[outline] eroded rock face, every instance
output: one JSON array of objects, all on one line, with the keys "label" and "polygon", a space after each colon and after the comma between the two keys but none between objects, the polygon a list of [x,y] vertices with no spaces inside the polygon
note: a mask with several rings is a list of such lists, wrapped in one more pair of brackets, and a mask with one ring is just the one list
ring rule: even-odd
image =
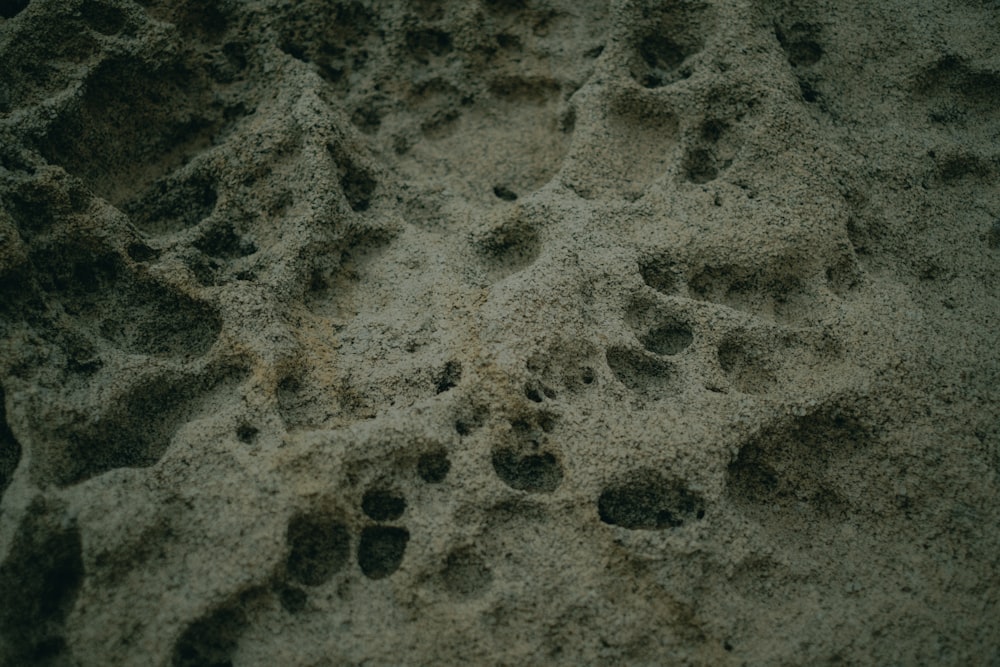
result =
[{"label": "eroded rock face", "polygon": [[0,5],[0,354],[0,664],[170,665],[465,664],[970,664],[987,662],[1000,651],[998,537],[997,258],[1000,24],[986,3],[889,3],[859,11],[831,2],[318,1],[33,0]]}]

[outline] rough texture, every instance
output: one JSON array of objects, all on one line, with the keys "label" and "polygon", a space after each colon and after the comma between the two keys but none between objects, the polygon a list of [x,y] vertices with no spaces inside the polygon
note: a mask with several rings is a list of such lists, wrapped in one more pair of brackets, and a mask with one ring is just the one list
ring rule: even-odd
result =
[{"label": "rough texture", "polygon": [[3,0],[0,19],[0,665],[781,664],[995,664],[1000,657],[1000,409],[1000,288],[1000,12],[992,0],[895,0],[882,3],[803,1],[355,0]]}]

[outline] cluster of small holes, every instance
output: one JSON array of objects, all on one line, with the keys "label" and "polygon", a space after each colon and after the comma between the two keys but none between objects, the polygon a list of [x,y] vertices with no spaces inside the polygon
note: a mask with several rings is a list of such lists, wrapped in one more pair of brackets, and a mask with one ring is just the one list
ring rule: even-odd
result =
[{"label": "cluster of small holes", "polygon": [[[289,549],[285,569],[290,580],[299,584],[312,587],[324,584],[345,566],[350,556],[351,536],[346,525],[329,513],[318,512],[295,516],[289,523],[286,538]],[[379,524],[399,519],[404,514],[407,504],[405,498],[395,490],[378,487],[365,491],[361,501],[362,512],[370,519],[379,523],[362,528],[355,555],[363,575],[371,579],[382,579],[396,572],[402,564],[410,534],[406,528]],[[293,614],[305,607],[307,595],[299,589],[285,585],[279,592],[283,607]]]}]

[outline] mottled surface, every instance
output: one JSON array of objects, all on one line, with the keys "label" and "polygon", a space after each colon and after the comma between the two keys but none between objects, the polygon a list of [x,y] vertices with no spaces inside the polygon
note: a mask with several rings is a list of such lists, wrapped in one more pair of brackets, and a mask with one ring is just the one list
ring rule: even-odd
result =
[{"label": "mottled surface", "polygon": [[1000,339],[1000,11],[992,1],[892,1],[855,9],[833,0],[598,2],[562,0],[395,1],[24,0],[0,2],[0,665],[845,664],[992,664],[1000,659]]}]

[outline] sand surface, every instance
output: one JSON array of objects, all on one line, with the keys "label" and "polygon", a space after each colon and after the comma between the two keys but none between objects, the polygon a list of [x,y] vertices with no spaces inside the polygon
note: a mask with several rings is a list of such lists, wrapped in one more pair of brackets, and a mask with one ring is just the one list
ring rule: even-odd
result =
[{"label": "sand surface", "polygon": [[994,0],[707,0],[384,0],[0,0],[0,665],[169,665],[1000,665],[1000,8]]}]

